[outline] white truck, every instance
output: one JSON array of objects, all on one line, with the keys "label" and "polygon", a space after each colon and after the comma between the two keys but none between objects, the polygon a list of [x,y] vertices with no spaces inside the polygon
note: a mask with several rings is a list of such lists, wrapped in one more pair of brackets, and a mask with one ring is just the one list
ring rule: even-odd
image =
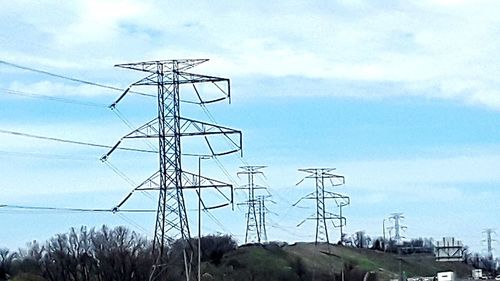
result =
[{"label": "white truck", "polygon": [[450,271],[446,271],[448,272],[438,272],[437,275],[437,281],[455,281],[455,277],[454,272]]},{"label": "white truck", "polygon": [[483,278],[482,269],[473,269],[472,272],[472,279],[477,280],[481,279]]}]

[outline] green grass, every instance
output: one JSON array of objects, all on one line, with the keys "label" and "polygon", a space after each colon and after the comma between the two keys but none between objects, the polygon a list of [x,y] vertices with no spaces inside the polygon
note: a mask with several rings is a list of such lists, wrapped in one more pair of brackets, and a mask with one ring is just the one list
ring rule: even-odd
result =
[{"label": "green grass", "polygon": [[312,243],[298,243],[292,245],[288,245],[281,248],[276,246],[261,246],[257,245],[241,247],[231,252],[225,254],[220,265],[204,264],[204,271],[213,276],[214,280],[239,281],[264,281],[285,280],[289,281],[310,280],[331,280],[334,274],[339,276],[344,266],[346,274],[351,274],[353,280],[357,280],[362,277],[365,272],[375,272],[380,280],[387,280],[398,277],[400,265],[408,277],[419,276],[435,276],[438,271],[454,271],[460,277],[469,276],[472,268],[462,263],[437,263],[432,255],[424,254],[409,255],[401,257],[395,254],[365,249],[359,249],[334,245],[321,244],[316,246]]}]

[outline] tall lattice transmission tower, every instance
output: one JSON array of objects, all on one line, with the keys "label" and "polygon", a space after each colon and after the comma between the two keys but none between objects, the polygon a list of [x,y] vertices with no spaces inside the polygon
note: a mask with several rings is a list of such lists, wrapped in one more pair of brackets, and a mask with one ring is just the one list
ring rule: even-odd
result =
[{"label": "tall lattice transmission tower", "polygon": [[247,175],[247,184],[241,186],[235,189],[247,190],[248,192],[247,200],[243,203],[239,203],[239,205],[247,205],[246,220],[245,243],[261,243],[261,228],[259,223],[258,208],[259,203],[256,197],[256,190],[265,190],[266,188],[255,183],[255,176],[259,174],[263,175],[262,169],[267,166],[251,166],[249,165],[240,167],[242,170],[237,173],[238,176],[243,175]]},{"label": "tall lattice transmission tower", "polygon": [[307,220],[316,220],[315,243],[317,244],[320,242],[325,242],[329,244],[329,238],[327,221],[332,221],[333,222],[339,221],[342,226],[342,217],[327,210],[326,202],[329,200],[338,200],[346,197],[346,196],[331,191],[325,190],[327,181],[331,187],[339,186],[345,184],[345,180],[344,176],[334,174],[335,168],[311,168],[307,169],[300,169],[298,170],[309,174],[296,185],[298,185],[306,179],[314,179],[316,184],[315,187],[315,191],[312,192],[299,199],[293,206],[295,206],[304,199],[308,199],[315,200],[316,204],[316,212],[308,218],[305,219],[296,226],[302,225]]},{"label": "tall lattice transmission tower", "polygon": [[[206,104],[223,100],[230,97],[230,79],[192,73],[186,71],[206,61],[208,59],[181,59],[177,60],[163,60],[121,64],[114,66],[147,73],[147,76],[131,84],[124,92],[109,108],[113,109],[130,92],[132,87],[148,86],[156,88],[157,108],[157,117],[135,130],[126,135],[105,155],[101,159],[105,162],[110,155],[120,144],[124,139],[149,139],[153,138],[158,140],[159,170],[135,188],[115,209],[119,209],[135,191],[144,191],[153,190],[159,192],[153,245],[154,265],[151,272],[150,280],[166,279],[167,246],[178,238],[184,243],[183,260],[186,280],[190,280],[192,257],[188,249],[193,247],[189,244],[190,232],[183,192],[189,189],[206,188],[231,188],[232,195],[232,185],[186,171],[182,167],[182,152],[181,139],[185,137],[192,137],[201,136],[205,140],[210,151],[210,156],[222,155],[238,151],[242,149],[241,131],[187,118],[181,116],[181,100],[180,86],[185,84],[193,86],[197,99],[196,103],[202,106]],[[198,83],[213,83],[223,93],[224,97],[205,101],[195,85]],[[232,150],[220,152],[213,149],[207,136],[221,135],[235,145]],[[222,83],[227,86],[221,86],[217,83]]]},{"label": "tall lattice transmission tower", "polygon": [[493,256],[493,251],[494,249],[492,245],[496,240],[492,238],[492,234],[493,234],[497,233],[493,230],[495,229],[488,228],[483,231],[484,234],[486,234],[486,238],[482,241],[486,242],[487,248],[487,252],[488,256],[492,258]]},{"label": "tall lattice transmission tower", "polygon": [[333,222],[334,226],[340,228],[340,240],[339,242],[343,245],[345,241],[344,240],[344,231],[343,233],[344,228],[347,224],[347,219],[343,214],[343,208],[349,205],[350,205],[350,197],[346,195],[338,194],[337,193],[337,198],[335,198],[335,200],[336,204],[339,209],[339,221],[338,225],[334,223],[337,221],[335,219]]},{"label": "tall lattice transmission tower", "polygon": [[404,217],[403,213],[392,213],[390,217],[388,218],[394,222],[394,226],[389,228],[392,230],[392,228],[395,232],[393,241],[394,240],[396,243],[396,244],[400,244],[402,241],[403,236],[401,236],[401,231],[403,231],[407,229],[407,226],[405,226],[401,224],[401,220],[405,218]]},{"label": "tall lattice transmission tower", "polygon": [[260,235],[261,241],[262,242],[268,242],[268,239],[266,225],[266,218],[267,214],[271,211],[266,207],[266,202],[270,202],[275,203],[274,201],[270,200],[271,195],[259,195],[257,196],[256,197],[257,204],[258,224],[258,231]]}]

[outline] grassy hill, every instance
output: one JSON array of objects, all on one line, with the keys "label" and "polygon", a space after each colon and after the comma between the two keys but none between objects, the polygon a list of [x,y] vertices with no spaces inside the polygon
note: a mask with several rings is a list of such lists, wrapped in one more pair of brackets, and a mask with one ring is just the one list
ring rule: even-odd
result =
[{"label": "grassy hill", "polygon": [[263,280],[269,281],[276,280],[340,280],[343,267],[345,280],[362,280],[365,272],[373,272],[371,279],[386,280],[397,278],[400,270],[405,271],[407,277],[418,276],[435,276],[438,271],[454,271],[458,276],[465,277],[469,276],[472,268],[464,263],[454,262],[436,262],[433,256],[428,254],[420,254],[408,255],[400,257],[396,254],[388,253],[366,249],[361,249],[332,245],[321,244],[317,246],[312,243],[298,243],[291,245],[279,246],[274,244],[264,245],[249,245],[240,247],[233,251],[226,253],[219,264],[204,264],[203,271],[208,273],[203,280],[236,280],[241,281],[250,280],[254,281]]}]

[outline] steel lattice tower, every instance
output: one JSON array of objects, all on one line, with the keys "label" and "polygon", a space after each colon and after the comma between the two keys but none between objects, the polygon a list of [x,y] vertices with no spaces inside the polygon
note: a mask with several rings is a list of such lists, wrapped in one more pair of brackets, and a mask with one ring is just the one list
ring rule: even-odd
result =
[{"label": "steel lattice tower", "polygon": [[[200,105],[221,100],[203,101],[194,84],[208,82],[214,83],[219,82],[227,82],[227,97],[230,97],[229,79],[190,73],[185,71],[209,60],[205,59],[182,59],[180,60],[164,60],[114,65],[118,67],[149,73],[146,77],[132,84],[125,91],[109,108],[114,109],[116,105],[130,90],[132,86],[153,86],[157,88],[157,118],[154,119],[125,136],[105,155],[101,159],[105,161],[124,139],[153,138],[158,138],[159,170],[133,190],[155,190],[159,191],[153,248],[155,260],[150,279],[155,280],[163,279],[167,255],[167,246],[177,238],[184,242],[184,261],[186,280],[190,281],[190,273],[192,260],[187,251],[190,237],[190,232],[184,197],[184,190],[202,187],[210,187],[219,188],[228,187],[232,189],[232,185],[191,173],[182,169],[181,137],[202,136],[220,134],[229,139],[235,144],[237,149],[217,154],[212,148],[206,137],[205,138],[213,156],[235,152],[241,150],[241,131],[203,122],[181,117],[180,106],[180,85],[187,84],[192,84],[199,99]],[[117,210],[132,195],[133,191],[114,209]],[[233,140],[234,135],[239,137],[239,142]]]},{"label": "steel lattice tower", "polygon": [[261,236],[259,220],[257,215],[257,211],[256,206],[258,206],[258,202],[255,195],[255,191],[259,189],[266,189],[265,187],[255,184],[254,176],[258,174],[264,174],[260,170],[266,167],[264,166],[243,166],[239,168],[243,170],[239,172],[238,171],[237,175],[247,175],[247,184],[236,189],[248,190],[248,198],[246,202],[238,204],[241,205],[247,205],[245,239],[245,243],[261,243]]},{"label": "steel lattice tower", "polygon": [[344,238],[343,227],[347,225],[347,220],[345,216],[343,216],[343,207],[350,205],[350,197],[345,195],[340,195],[339,193],[339,195],[335,200],[336,203],[339,209],[339,224],[335,226],[335,219],[333,222],[335,227],[339,227],[340,229],[340,242],[343,246],[344,242]]},{"label": "steel lattice tower", "polygon": [[266,226],[266,216],[269,211],[269,210],[266,206],[266,202],[271,201],[268,199],[272,196],[268,195],[260,195],[256,196],[257,205],[258,205],[257,209],[258,217],[258,230],[262,242],[267,242],[268,240]]},{"label": "steel lattice tower", "polygon": [[403,225],[401,225],[401,221],[404,217],[403,213],[393,213],[389,218],[389,219],[394,221],[394,227],[393,227],[395,231],[394,240],[397,242],[395,243],[400,243],[402,238],[405,238],[400,234],[401,230],[407,229],[407,227]]},{"label": "steel lattice tower", "polygon": [[496,233],[495,232],[493,229],[489,228],[483,231],[486,235],[486,239],[484,240],[487,244],[487,252],[489,257],[493,257],[493,250],[492,243],[497,240],[493,239],[492,238],[492,234]]},{"label": "steel lattice tower", "polygon": [[336,214],[327,211],[326,206],[326,201],[330,199],[336,200],[340,198],[345,198],[346,196],[333,192],[325,190],[325,180],[330,181],[331,186],[337,186],[345,184],[345,178],[342,176],[334,174],[333,172],[336,168],[312,168],[308,169],[300,169],[298,170],[309,174],[296,185],[298,185],[306,179],[315,179],[315,191],[308,194],[297,201],[293,206],[295,206],[304,199],[311,199],[316,201],[316,213],[311,216],[312,217],[307,218],[297,225],[298,227],[308,220],[316,220],[315,243],[317,244],[320,242],[325,242],[329,244],[329,239],[327,221],[334,221],[338,220],[342,223],[342,217]]}]

